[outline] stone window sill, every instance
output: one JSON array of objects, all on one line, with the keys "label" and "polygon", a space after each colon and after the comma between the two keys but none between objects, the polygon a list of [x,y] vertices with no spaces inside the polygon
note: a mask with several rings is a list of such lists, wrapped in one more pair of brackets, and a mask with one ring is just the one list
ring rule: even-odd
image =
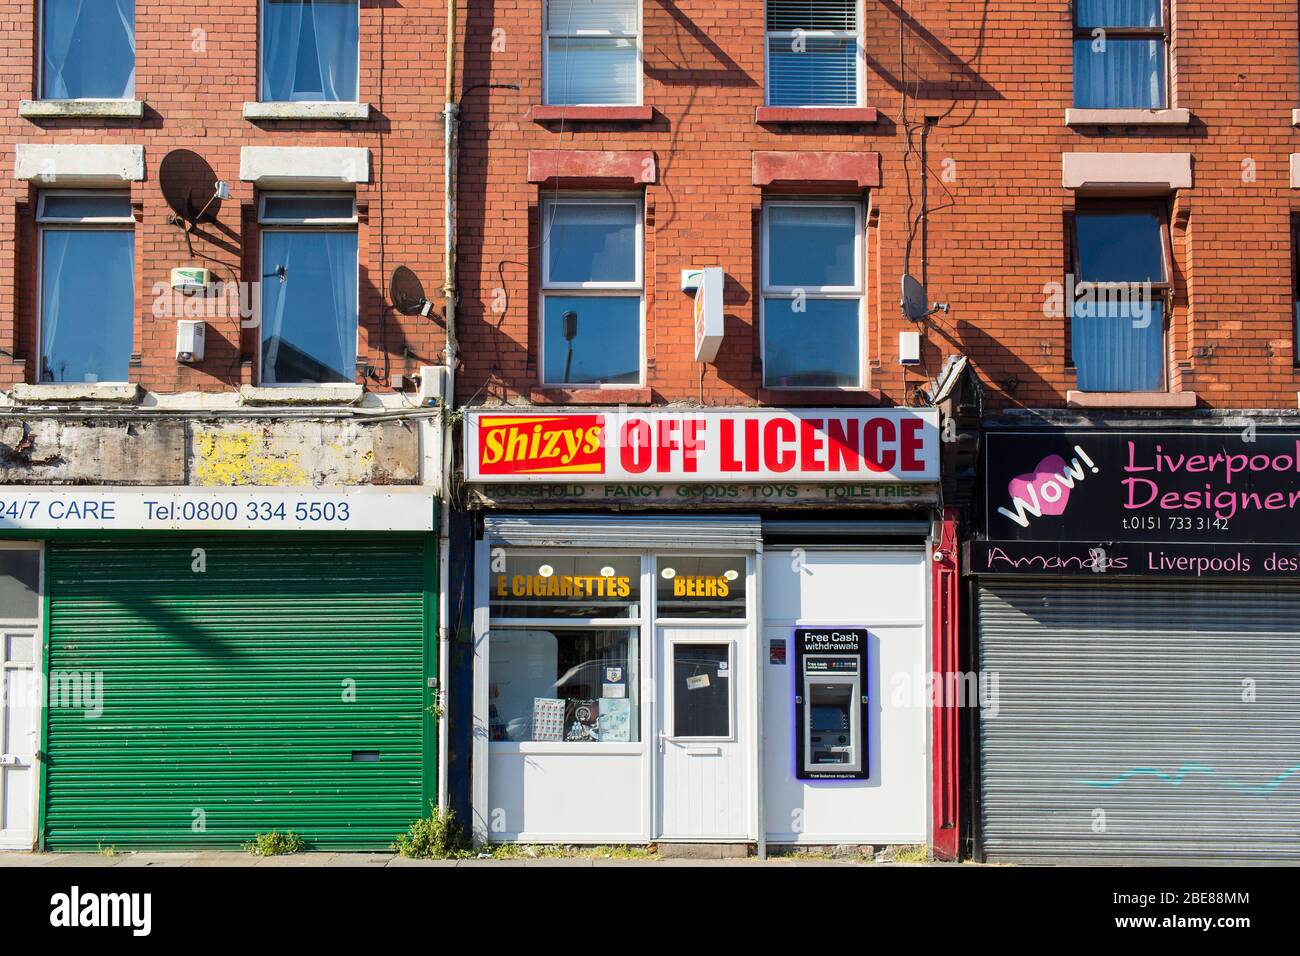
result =
[{"label": "stone window sill", "polygon": [[1193,409],[1197,404],[1197,394],[1193,392],[1088,392],[1068,390],[1066,397],[1068,406],[1079,408],[1112,409]]},{"label": "stone window sill", "polygon": [[571,122],[647,122],[653,119],[653,108],[649,106],[581,106],[535,105],[530,109],[530,119],[537,123],[562,121]]},{"label": "stone window sill", "polygon": [[289,120],[293,121],[308,120],[364,121],[369,119],[370,107],[368,103],[354,102],[245,102],[243,106],[243,117],[248,120]]},{"label": "stone window sill", "polygon": [[239,391],[241,404],[249,405],[295,405],[299,406],[356,404],[362,398],[364,390],[361,384],[340,383],[336,384],[281,386],[265,386],[243,385]]},{"label": "stone window sill", "polygon": [[114,384],[88,383],[48,383],[44,384],[17,384],[10,395],[16,403],[34,404],[64,402],[123,403],[137,403],[141,396],[141,387],[135,383]]},{"label": "stone window sill", "polygon": [[535,404],[615,405],[648,405],[652,400],[652,391],[649,387],[580,388],[539,387],[531,390],[530,399]]},{"label": "stone window sill", "polygon": [[880,405],[883,401],[882,392],[877,389],[860,390],[776,388],[759,388],[758,400],[764,405],[814,407],[824,406],[867,407]]},{"label": "stone window sill", "polygon": [[1192,120],[1189,109],[1174,108],[1159,110],[1133,109],[1084,109],[1068,108],[1065,114],[1065,124],[1070,127],[1089,126],[1188,126]]},{"label": "stone window sill", "polygon": [[94,118],[103,119],[142,119],[145,103],[139,100],[90,99],[71,100],[20,100],[18,111],[19,116],[29,119]]},{"label": "stone window sill", "polygon": [[755,122],[761,124],[790,124],[801,123],[824,124],[875,124],[879,118],[879,111],[872,107],[777,107],[763,106],[756,109]]},{"label": "stone window sill", "polygon": [[1293,126],[1300,126],[1300,109],[1293,109],[1291,121]]}]

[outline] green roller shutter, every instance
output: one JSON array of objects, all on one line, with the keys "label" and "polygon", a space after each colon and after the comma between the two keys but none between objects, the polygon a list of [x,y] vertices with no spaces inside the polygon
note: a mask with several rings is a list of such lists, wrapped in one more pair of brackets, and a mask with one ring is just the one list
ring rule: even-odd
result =
[{"label": "green roller shutter", "polygon": [[171,536],[74,543],[52,541],[47,549],[49,705],[47,709],[44,834],[49,849],[237,847],[259,832],[294,830],[314,849],[383,849],[426,809],[435,792],[432,693],[426,686],[438,660],[433,645],[434,537],[210,537]]}]

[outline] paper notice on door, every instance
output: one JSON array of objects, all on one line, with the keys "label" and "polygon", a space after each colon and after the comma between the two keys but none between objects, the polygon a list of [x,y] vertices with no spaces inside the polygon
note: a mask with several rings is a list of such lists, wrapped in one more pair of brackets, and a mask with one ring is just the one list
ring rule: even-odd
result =
[{"label": "paper notice on door", "polygon": [[626,698],[626,686],[622,684],[616,684],[604,683],[602,686],[602,698]]},{"label": "paper notice on door", "polygon": [[689,676],[685,679],[687,688],[692,690],[705,688],[711,685],[707,674],[699,674],[701,675]]}]

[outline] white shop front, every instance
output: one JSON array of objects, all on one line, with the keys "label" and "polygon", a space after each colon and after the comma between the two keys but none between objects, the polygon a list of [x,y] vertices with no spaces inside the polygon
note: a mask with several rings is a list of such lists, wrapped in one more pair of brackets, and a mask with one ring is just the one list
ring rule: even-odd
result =
[{"label": "white shop front", "polygon": [[937,414],[929,410],[731,409],[506,412],[484,409],[467,415],[465,449],[472,495],[483,509],[476,553],[472,795],[474,836],[481,841],[600,844],[649,842],[922,843],[928,832],[927,708],[890,695],[894,675],[921,682],[929,664],[928,547],[939,456]]}]

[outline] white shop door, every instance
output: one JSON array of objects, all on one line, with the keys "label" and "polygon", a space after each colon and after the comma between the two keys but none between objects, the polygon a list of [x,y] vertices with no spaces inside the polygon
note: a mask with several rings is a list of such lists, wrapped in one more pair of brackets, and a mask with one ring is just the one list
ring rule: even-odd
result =
[{"label": "white shop door", "polygon": [[30,545],[22,546],[0,546],[0,849],[30,849],[34,846],[37,781],[36,752],[38,743],[40,710],[38,692],[40,643],[40,550]]},{"label": "white shop door", "polygon": [[747,630],[710,627],[660,627],[656,629],[658,678],[656,751],[657,755],[657,838],[664,840],[744,840],[749,838],[749,789],[748,770],[749,724],[744,637]]}]

